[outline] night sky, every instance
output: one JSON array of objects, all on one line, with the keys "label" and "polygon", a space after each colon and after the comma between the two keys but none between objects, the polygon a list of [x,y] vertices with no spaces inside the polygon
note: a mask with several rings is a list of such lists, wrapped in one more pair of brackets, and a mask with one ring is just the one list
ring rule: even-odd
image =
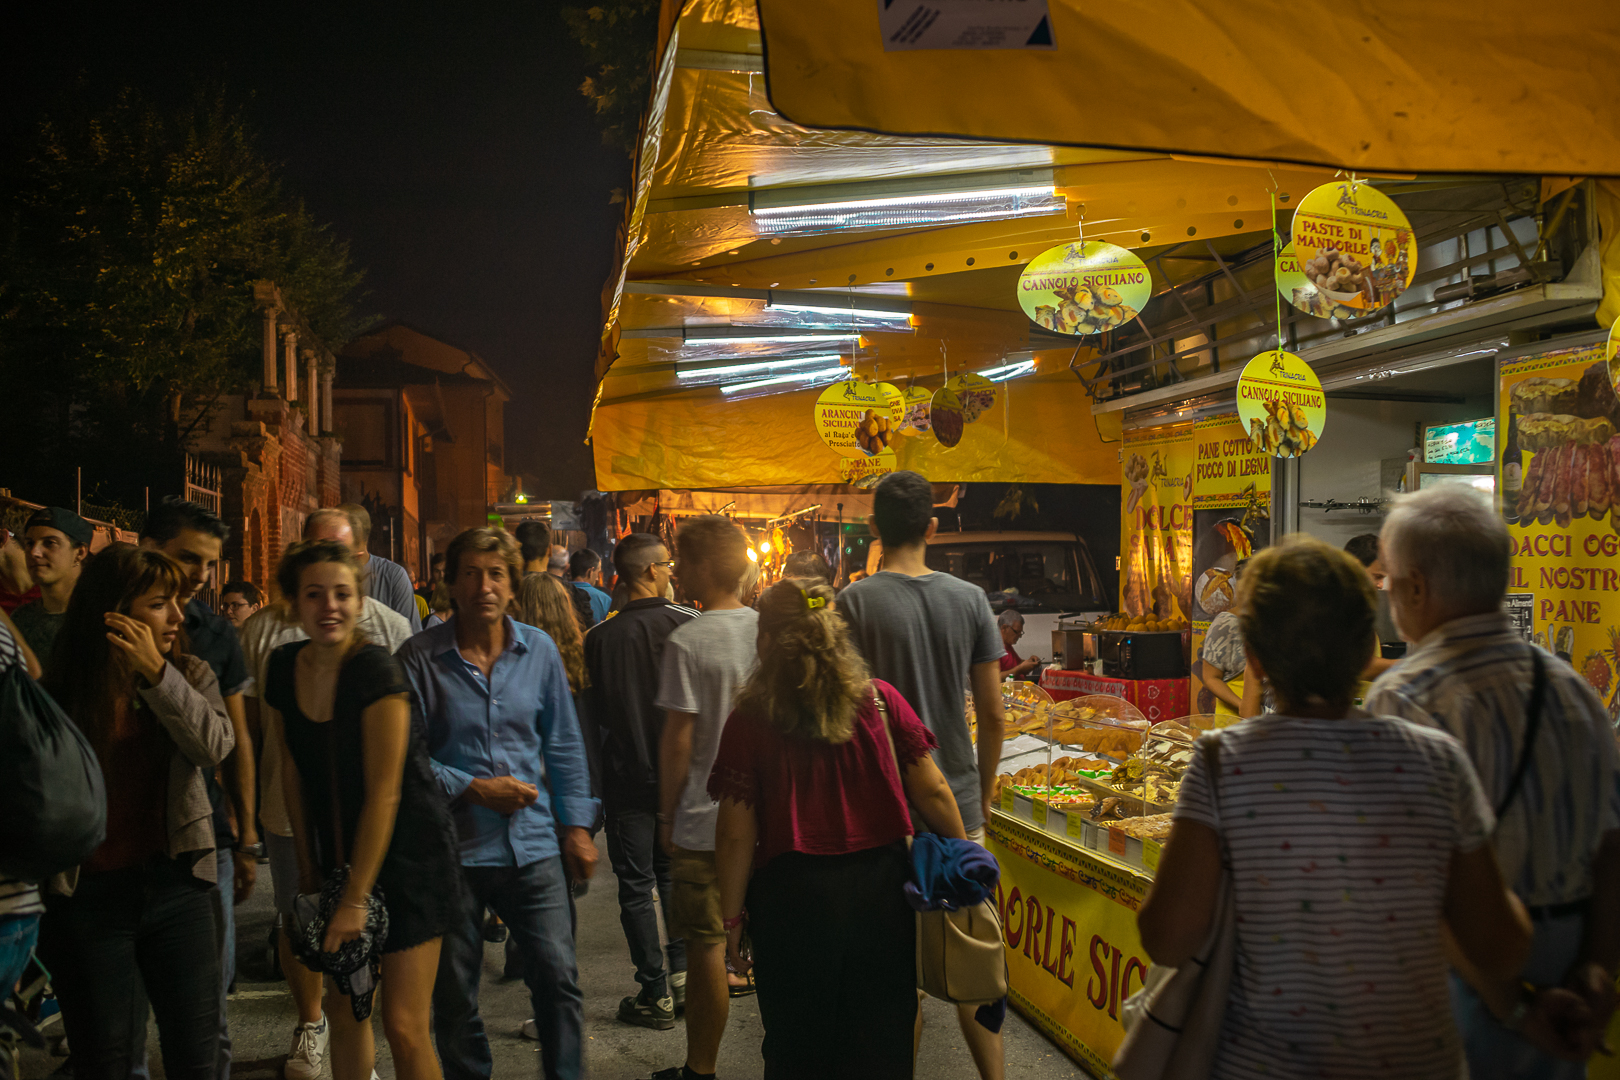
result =
[{"label": "night sky", "polygon": [[553,1],[486,4],[300,4],[36,5],[0,46],[0,123],[12,135],[70,92],[104,101],[125,84],[162,103],[185,102],[198,86],[222,85],[262,135],[261,147],[318,218],[351,243],[355,262],[368,272],[360,312],[404,320],[483,356],[515,390],[506,415],[508,469],[537,477],[542,497],[572,498],[593,485],[589,450],[582,444],[591,398],[602,285],[610,269],[619,207],[608,205],[612,188],[628,186],[629,159],[602,143],[589,102],[577,92],[586,71]]}]

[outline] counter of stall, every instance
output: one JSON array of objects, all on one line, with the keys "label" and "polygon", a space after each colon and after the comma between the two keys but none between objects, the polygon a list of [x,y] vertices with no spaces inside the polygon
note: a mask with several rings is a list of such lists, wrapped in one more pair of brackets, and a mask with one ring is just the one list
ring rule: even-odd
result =
[{"label": "counter of stall", "polygon": [[1142,984],[1149,962],[1136,933],[1136,914],[1151,883],[1183,773],[1192,758],[1197,734],[1229,718],[1189,716],[1154,724],[1123,697],[1103,694],[1081,695],[1058,701],[1033,683],[1004,683],[1005,742],[986,841],[1002,867],[997,899],[1008,963],[1011,1005],[1096,1076],[1112,1076],[1109,1063],[1123,1038],[1120,1003]]}]

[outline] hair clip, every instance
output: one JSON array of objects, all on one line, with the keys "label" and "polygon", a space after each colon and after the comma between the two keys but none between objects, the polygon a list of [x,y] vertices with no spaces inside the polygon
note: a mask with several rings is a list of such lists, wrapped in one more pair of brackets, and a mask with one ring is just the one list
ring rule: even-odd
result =
[{"label": "hair clip", "polygon": [[800,588],[801,595],[804,599],[807,610],[813,610],[825,606],[827,602],[825,597],[812,597],[804,590]]}]

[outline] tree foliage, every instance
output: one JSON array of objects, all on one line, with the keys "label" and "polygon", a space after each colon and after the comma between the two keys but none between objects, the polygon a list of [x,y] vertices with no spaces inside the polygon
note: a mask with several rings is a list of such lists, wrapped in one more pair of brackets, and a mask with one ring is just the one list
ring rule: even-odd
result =
[{"label": "tree foliage", "polygon": [[173,460],[219,396],[249,389],[260,366],[261,321],[254,308],[253,281],[270,278],[315,336],[336,346],[351,337],[360,273],[352,267],[347,246],[314,220],[301,201],[288,194],[238,111],[219,93],[166,113],[127,90],[105,109],[43,119],[0,190],[0,367],[10,404],[8,424],[0,425],[0,458],[13,488],[31,481],[55,490],[76,463],[91,467],[127,499],[140,492],[140,472]]},{"label": "tree foliage", "polygon": [[605,144],[622,149],[628,155],[634,155],[642,111],[647,107],[657,35],[660,5],[658,0],[609,0],[586,8],[563,7],[561,15],[583,53],[590,71],[580,88],[582,94],[593,102]]}]

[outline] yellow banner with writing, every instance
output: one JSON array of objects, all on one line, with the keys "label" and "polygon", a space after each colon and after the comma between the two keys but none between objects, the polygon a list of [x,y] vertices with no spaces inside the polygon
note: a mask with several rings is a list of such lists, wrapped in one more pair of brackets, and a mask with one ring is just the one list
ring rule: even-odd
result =
[{"label": "yellow banner with writing", "polygon": [[997,898],[1006,949],[1012,1004],[1096,1076],[1113,1077],[1109,1064],[1124,1035],[1119,1008],[1128,995],[1141,987],[1149,962],[1137,935],[1136,914],[1148,886],[1149,877],[1098,857],[1016,819],[995,812],[989,831],[989,847],[1002,866]]},{"label": "yellow banner with writing", "polygon": [[[1194,426],[1195,458],[1192,503],[1192,568],[1191,657],[1195,664],[1211,621],[1219,614],[1232,608],[1235,601],[1235,564],[1270,543],[1271,456],[1254,443],[1237,412],[1200,419]],[[1199,691],[1208,694],[1193,668],[1190,698],[1193,713],[1214,713],[1213,695],[1200,706]]]},{"label": "yellow banner with writing", "polygon": [[1620,714],[1620,507],[1620,412],[1608,374],[1603,343],[1538,353],[1500,364],[1498,432],[1508,432],[1496,465],[1499,502],[1514,545],[1506,606],[1517,630],[1568,660],[1594,688],[1614,718]]},{"label": "yellow banner with writing", "polygon": [[1133,616],[1144,615],[1154,619],[1191,618],[1191,574],[1194,425],[1187,424],[1125,432],[1123,438],[1122,455],[1121,574],[1121,609]]}]

